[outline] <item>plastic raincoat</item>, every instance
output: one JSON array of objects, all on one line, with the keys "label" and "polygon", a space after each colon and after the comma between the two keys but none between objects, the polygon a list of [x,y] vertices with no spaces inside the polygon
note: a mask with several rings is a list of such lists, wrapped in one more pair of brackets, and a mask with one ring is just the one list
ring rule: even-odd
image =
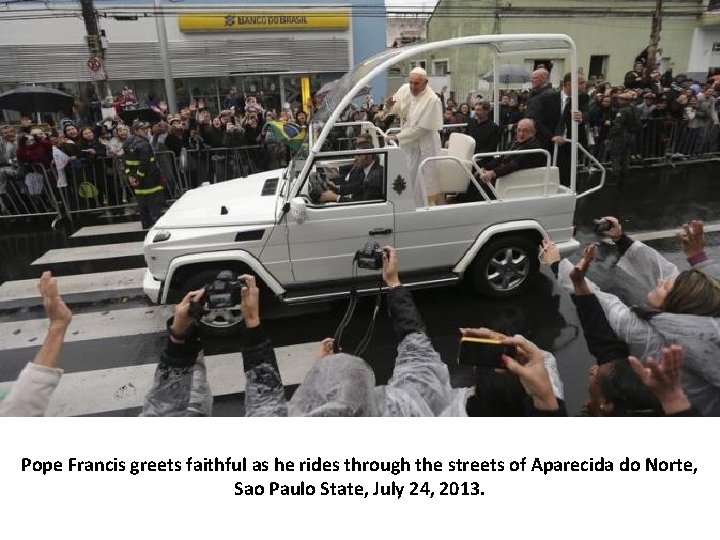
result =
[{"label": "plastic raincoat", "polygon": [[309,373],[288,404],[289,415],[316,416],[354,415],[370,416],[437,416],[450,405],[452,397],[448,370],[425,333],[425,328],[409,291],[403,287],[397,287],[389,291],[387,296],[388,306],[397,335],[400,340],[393,374],[386,385],[375,387],[375,377],[371,369],[362,359],[344,354],[333,355],[319,361]]},{"label": "plastic raincoat", "polygon": [[[586,279],[592,293],[596,295],[614,333],[628,344],[631,354],[642,359],[649,355],[659,357],[662,347],[677,343],[684,347],[683,388],[692,404],[705,416],[720,416],[720,319],[709,317],[659,312],[643,315],[627,306],[615,295],[601,291],[592,281]],[[650,290],[656,286],[657,281],[678,273],[677,267],[665,259],[656,251],[643,243],[634,241],[619,260],[615,271],[638,285],[637,296],[644,298]],[[570,293],[574,290],[569,275],[574,266],[568,261],[562,260],[559,267],[559,284]],[[720,276],[720,267],[712,261],[705,261],[694,267],[714,277]]]}]

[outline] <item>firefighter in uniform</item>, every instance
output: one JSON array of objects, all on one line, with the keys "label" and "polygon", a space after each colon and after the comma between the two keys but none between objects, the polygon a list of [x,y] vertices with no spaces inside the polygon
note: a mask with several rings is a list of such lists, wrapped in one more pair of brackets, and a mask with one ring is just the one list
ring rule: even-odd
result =
[{"label": "firefighter in uniform", "polygon": [[125,173],[138,205],[143,229],[150,229],[162,214],[165,199],[159,171],[156,165],[153,151],[147,136],[149,127],[147,123],[136,121],[132,127],[132,136],[126,140],[123,145],[125,160]]}]

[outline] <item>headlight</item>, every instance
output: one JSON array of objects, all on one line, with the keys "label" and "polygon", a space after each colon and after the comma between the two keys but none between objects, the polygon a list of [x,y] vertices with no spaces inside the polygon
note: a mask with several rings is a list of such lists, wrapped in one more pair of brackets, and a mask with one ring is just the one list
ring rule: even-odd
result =
[{"label": "headlight", "polygon": [[158,230],[153,238],[152,242],[155,243],[166,241],[170,239],[171,235],[170,231],[164,230]]}]

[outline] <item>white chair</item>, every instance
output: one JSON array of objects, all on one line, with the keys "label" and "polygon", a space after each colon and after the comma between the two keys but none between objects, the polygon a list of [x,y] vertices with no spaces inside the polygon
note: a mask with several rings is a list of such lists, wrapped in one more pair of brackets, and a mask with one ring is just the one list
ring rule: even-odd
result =
[{"label": "white chair", "polygon": [[495,189],[499,200],[515,198],[532,197],[539,197],[544,195],[545,178],[546,170],[548,175],[548,184],[547,195],[553,195],[559,193],[559,171],[557,167],[539,167],[537,168],[523,169],[499,178],[496,180]]},{"label": "white chair", "polygon": [[[437,160],[435,164],[440,186],[440,193],[462,193],[466,192],[470,182],[470,178],[467,171],[454,160]],[[442,149],[441,156],[451,156],[457,158],[472,173],[473,168],[472,157],[474,155],[475,141],[472,137],[459,133],[452,133],[450,136],[447,149]]]}]

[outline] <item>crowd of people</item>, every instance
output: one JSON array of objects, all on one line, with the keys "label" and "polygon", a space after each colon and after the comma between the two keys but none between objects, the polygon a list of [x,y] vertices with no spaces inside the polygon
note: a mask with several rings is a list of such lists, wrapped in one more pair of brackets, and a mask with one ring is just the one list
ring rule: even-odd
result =
[{"label": "crowd of people", "polygon": [[[615,275],[614,283],[633,283],[631,298],[623,302],[624,291],[604,290],[587,278],[598,244],[590,244],[576,264],[561,258],[555,245],[545,240],[539,255],[572,299],[576,307],[586,343],[597,364],[590,369],[587,400],[580,414],[592,416],[720,416],[720,378],[718,322],[720,315],[720,265],[706,256],[703,224],[697,220],[684,226],[678,235],[690,267],[682,271],[650,247],[624,233],[618,218],[607,216],[604,236],[618,248],[618,263],[603,271]],[[383,250],[382,278],[387,289],[386,301],[398,344],[393,372],[387,384],[377,386],[374,372],[362,358],[337,350],[333,338],[322,340],[317,360],[291,398],[287,399],[272,344],[263,329],[260,311],[260,291],[254,275],[242,275],[241,308],[244,322],[242,360],[246,381],[245,416],[566,416],[563,384],[554,356],[520,335],[509,336],[487,328],[458,328],[459,336],[493,340],[504,346],[499,369],[475,366],[475,385],[459,388],[451,387],[448,367],[434,347],[410,292],[402,284],[397,252],[388,245]],[[203,306],[206,290],[189,292],[175,308],[174,316],[168,321],[168,336],[141,414],[148,416],[206,416],[212,413],[212,396],[203,359],[204,337],[198,325],[196,306]],[[7,397],[0,404],[0,416],[43,415],[63,373],[58,364],[64,338],[73,316],[62,300],[55,279],[46,271],[38,285],[49,321],[47,336],[32,362],[25,367]]]},{"label": "crowd of people", "polygon": [[153,99],[150,107],[139,108],[139,103],[131,89],[125,87],[114,103],[116,114],[91,125],[80,125],[68,119],[52,124],[34,125],[29,115],[22,115],[20,125],[0,125],[2,141],[0,148],[0,212],[30,214],[38,207],[32,197],[48,190],[64,200],[70,211],[126,204],[132,194],[125,172],[127,143],[136,133],[135,125],[144,125],[143,137],[150,143],[167,195],[173,198],[207,181],[212,183],[284,166],[290,158],[291,149],[286,139],[286,125],[291,125],[294,141],[302,139],[309,119],[305,111],[287,104],[279,111],[265,108],[261,96],[240,95],[233,87],[224,100],[227,108],[214,115],[199,98],[193,100],[176,114],[171,114],[165,102]]},{"label": "crowd of people", "polygon": [[[323,96],[315,96],[310,111],[303,111],[298,104],[285,103],[279,111],[265,105],[262,91],[252,95],[231,88],[223,101],[223,110],[212,112],[201,99],[188,100],[175,115],[168,110],[167,103],[152,95],[141,101],[128,86],[113,101],[116,114],[88,126],[62,119],[58,125],[34,125],[29,115],[22,115],[19,126],[0,125],[0,213],[34,213],[44,190],[58,194],[57,188],[65,188],[68,210],[95,209],[104,206],[116,207],[126,204],[133,194],[124,175],[124,145],[133,134],[132,122],[140,120],[149,124],[148,138],[169,198],[176,198],[186,189],[284,166],[297,148],[288,143],[285,127],[289,126],[295,142],[302,139],[313,110],[322,104]],[[572,119],[578,123],[579,143],[592,152],[602,163],[612,163],[613,173],[621,179],[627,176],[632,159],[679,157],[719,151],[720,135],[717,92],[720,88],[720,73],[702,82],[646,66],[647,58],[641,54],[621,84],[612,84],[601,77],[578,75],[579,102],[572,111]],[[501,90],[497,125],[491,103],[481,95],[468,95],[464,102],[447,96],[446,87],[438,92],[442,116],[432,120],[441,133],[440,144],[446,145],[452,132],[466,133],[476,139],[475,153],[522,148],[542,148],[556,155],[562,183],[569,185],[571,112],[567,106],[572,89],[570,74],[566,74],[557,90],[549,83],[550,73],[543,65],[531,74],[529,90]],[[385,131],[407,121],[394,101],[393,95],[376,104],[369,95],[361,105],[349,107],[341,119],[347,122],[371,122]],[[362,128],[356,125],[335,130],[327,143],[329,150],[351,149]],[[521,132],[526,128],[534,132],[529,143]],[[529,129],[521,120],[532,120]],[[422,113],[423,122],[430,117]]]}]

